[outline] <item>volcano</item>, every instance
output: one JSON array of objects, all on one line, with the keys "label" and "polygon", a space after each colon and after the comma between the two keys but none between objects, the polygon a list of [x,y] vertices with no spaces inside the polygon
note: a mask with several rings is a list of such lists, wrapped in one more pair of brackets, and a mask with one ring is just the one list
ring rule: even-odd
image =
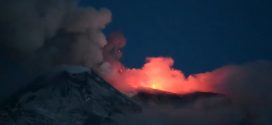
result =
[{"label": "volcano", "polygon": [[223,95],[214,93],[204,92],[198,92],[182,95],[177,94],[154,89],[143,89],[136,94],[132,96],[125,95],[114,88],[93,71],[88,69],[83,70],[77,67],[74,67],[69,70],[63,69],[39,77],[23,89],[15,94],[8,100],[7,100],[1,105],[0,120],[0,125],[91,125],[112,124],[119,125],[114,116],[120,116],[124,117],[136,114],[141,115],[147,107],[155,104],[161,106],[170,105],[174,107],[183,108],[189,105],[194,105],[198,100],[218,98],[220,101],[215,102],[217,106],[231,105],[231,101]]}]

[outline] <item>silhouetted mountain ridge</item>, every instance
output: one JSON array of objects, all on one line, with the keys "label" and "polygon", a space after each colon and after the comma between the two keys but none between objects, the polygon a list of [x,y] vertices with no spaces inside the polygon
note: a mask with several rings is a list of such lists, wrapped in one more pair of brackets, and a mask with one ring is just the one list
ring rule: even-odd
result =
[{"label": "silhouetted mountain ridge", "polygon": [[44,125],[42,124],[51,125],[81,125],[86,124],[91,121],[95,122],[95,124],[99,124],[110,121],[111,115],[118,114],[122,114],[132,112],[137,112],[141,111],[141,108],[127,97],[115,89],[93,72],[92,71],[73,73],[66,71],[61,71],[53,76],[47,77],[42,76],[38,78],[28,86],[17,93],[2,105],[0,123],[3,124],[11,124],[22,125],[26,124],[33,125]]}]

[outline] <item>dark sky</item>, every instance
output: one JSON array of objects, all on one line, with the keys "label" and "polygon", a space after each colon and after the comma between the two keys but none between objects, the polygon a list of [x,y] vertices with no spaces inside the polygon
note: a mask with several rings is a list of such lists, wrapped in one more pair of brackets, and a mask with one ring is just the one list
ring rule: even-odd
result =
[{"label": "dark sky", "polygon": [[145,57],[150,56],[172,56],[175,60],[175,67],[183,70],[186,74],[202,72],[214,69],[227,64],[239,64],[259,60],[272,60],[272,14],[271,1],[267,0],[208,0],[189,0],[185,1],[181,0],[134,0],[136,1],[125,0],[121,1],[117,0],[81,0],[81,6],[87,6],[91,5],[97,8],[104,7],[108,8],[112,11],[113,17],[113,21],[107,28],[104,33],[108,34],[113,31],[122,31],[125,35],[128,41],[126,48],[124,50],[124,56],[123,61],[127,67],[140,67],[144,62]]}]

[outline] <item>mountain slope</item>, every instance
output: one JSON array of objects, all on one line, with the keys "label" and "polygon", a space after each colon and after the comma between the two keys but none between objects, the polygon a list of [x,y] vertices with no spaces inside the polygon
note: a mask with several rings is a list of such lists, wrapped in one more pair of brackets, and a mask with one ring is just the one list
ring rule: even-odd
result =
[{"label": "mountain slope", "polygon": [[130,112],[138,112],[142,109],[127,97],[116,90],[92,71],[87,71],[74,73],[63,70],[49,77],[42,77],[38,78],[30,85],[16,94],[12,99],[3,104],[1,110],[0,124],[23,125],[82,125],[93,124],[97,125],[108,122],[112,122],[110,116],[117,114],[124,114]]}]

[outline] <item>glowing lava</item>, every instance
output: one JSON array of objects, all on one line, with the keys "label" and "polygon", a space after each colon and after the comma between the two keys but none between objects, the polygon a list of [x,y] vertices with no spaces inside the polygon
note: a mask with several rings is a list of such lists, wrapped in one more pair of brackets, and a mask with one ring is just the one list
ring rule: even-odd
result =
[{"label": "glowing lava", "polygon": [[156,83],[153,83],[151,87],[153,89],[157,89],[157,87]]},{"label": "glowing lava", "polygon": [[162,89],[163,91],[163,88],[162,88],[160,83],[152,83],[151,86],[152,89],[156,89],[161,90]]}]

